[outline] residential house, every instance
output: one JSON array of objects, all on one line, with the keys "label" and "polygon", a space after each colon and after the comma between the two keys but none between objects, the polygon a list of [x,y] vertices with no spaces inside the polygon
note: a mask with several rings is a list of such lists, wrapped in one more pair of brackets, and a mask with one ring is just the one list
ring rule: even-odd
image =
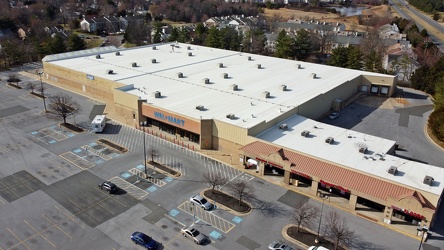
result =
[{"label": "residential house", "polygon": [[143,24],[144,22],[144,17],[139,15],[135,15],[137,16],[131,16],[119,17],[120,26],[120,30],[122,31],[126,30],[126,29],[129,25],[138,24]]},{"label": "residential house", "polygon": [[378,29],[380,39],[384,39],[405,40],[407,39],[407,35],[400,32],[399,29],[396,24],[387,24],[383,25]]},{"label": "residential house", "polygon": [[48,26],[44,28],[45,32],[46,32],[52,36],[50,37],[53,37],[57,35],[59,35],[64,39],[66,39],[68,36],[67,32],[64,29],[61,25],[58,25],[54,26]]},{"label": "residential house", "polygon": [[80,23],[80,25],[82,30],[87,32],[100,34],[104,33],[108,34],[109,33],[115,33],[119,31],[120,31],[120,24],[119,19],[113,16],[108,16],[110,17],[85,17]]}]

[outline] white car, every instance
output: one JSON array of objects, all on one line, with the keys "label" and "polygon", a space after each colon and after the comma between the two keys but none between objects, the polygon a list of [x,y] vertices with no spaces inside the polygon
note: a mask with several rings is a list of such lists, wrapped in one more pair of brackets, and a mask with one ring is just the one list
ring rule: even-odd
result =
[{"label": "white car", "polygon": [[334,112],[329,115],[329,119],[332,120],[336,119],[339,115],[339,114],[340,113]]},{"label": "white car", "polygon": [[273,243],[270,243],[268,249],[271,250],[293,250],[293,248],[284,243],[275,242],[271,242]]},{"label": "white car", "polygon": [[205,210],[209,210],[212,209],[213,205],[207,200],[203,197],[199,195],[195,195],[191,197],[190,198],[190,202],[205,209]]},{"label": "white car", "polygon": [[187,228],[181,229],[183,236],[191,239],[197,244],[201,244],[205,242],[206,240],[206,236],[201,233],[197,230],[194,228],[191,227]]}]

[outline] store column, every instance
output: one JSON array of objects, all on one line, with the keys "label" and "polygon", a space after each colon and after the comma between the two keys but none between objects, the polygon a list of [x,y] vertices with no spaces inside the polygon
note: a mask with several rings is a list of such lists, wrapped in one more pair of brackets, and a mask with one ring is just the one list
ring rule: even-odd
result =
[{"label": "store column", "polygon": [[384,223],[389,224],[391,224],[391,219],[393,214],[392,209],[390,206],[386,206],[384,210]]},{"label": "store column", "polygon": [[357,195],[351,194],[350,193],[349,205],[350,209],[354,211],[356,207],[357,201]]},{"label": "store column", "polygon": [[310,193],[315,196],[317,196],[318,189],[319,183],[318,181],[314,180],[312,180],[311,188]]},{"label": "store column", "polygon": [[284,181],[283,179],[284,184],[289,185],[290,183],[290,178],[291,174],[290,171],[286,171],[285,169],[284,176]]}]

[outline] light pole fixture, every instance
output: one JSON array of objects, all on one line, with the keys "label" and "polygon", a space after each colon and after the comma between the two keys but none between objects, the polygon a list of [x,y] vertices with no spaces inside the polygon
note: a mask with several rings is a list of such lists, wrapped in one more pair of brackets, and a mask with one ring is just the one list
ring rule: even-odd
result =
[{"label": "light pole fixture", "polygon": [[418,250],[421,250],[421,247],[424,240],[424,236],[428,234],[428,227],[424,226],[421,228],[416,229],[419,231],[417,232],[421,231],[421,237],[420,244]]},{"label": "light pole fixture", "polygon": [[325,200],[329,198],[328,196],[324,196],[322,199],[321,213],[320,216],[318,228],[317,233],[317,237],[315,239],[315,243],[319,243],[319,237],[321,224],[323,212],[323,209]]},{"label": "light pole fixture", "polygon": [[144,159],[144,169],[146,177],[148,177],[147,173],[146,158],[146,148],[145,133],[145,127],[142,127],[143,123],[142,121],[140,124],[143,129],[142,130],[143,134],[142,132],[143,138],[143,143]]},{"label": "light pole fixture", "polygon": [[42,79],[43,71],[39,71],[38,74],[40,78],[41,88],[41,95],[43,100],[44,106],[44,110],[45,114],[47,112],[46,105],[46,100],[45,100],[46,98],[44,94],[44,89]]}]

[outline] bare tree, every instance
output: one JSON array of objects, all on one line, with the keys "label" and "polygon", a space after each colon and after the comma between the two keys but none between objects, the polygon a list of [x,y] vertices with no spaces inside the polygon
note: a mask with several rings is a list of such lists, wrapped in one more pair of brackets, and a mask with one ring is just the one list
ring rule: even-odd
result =
[{"label": "bare tree", "polygon": [[30,90],[31,92],[29,93],[34,94],[34,89],[35,91],[37,87],[36,83],[31,81],[32,82],[28,82],[26,85],[26,88]]},{"label": "bare tree", "polygon": [[294,210],[292,217],[293,222],[295,222],[297,226],[297,230],[298,234],[300,231],[300,227],[302,226],[309,227],[312,223],[314,218],[318,216],[319,212],[318,208],[307,203],[303,204],[300,203]]},{"label": "bare tree", "polygon": [[228,181],[228,179],[224,176],[218,173],[213,173],[207,172],[203,174],[204,181],[211,185],[212,187],[212,193],[214,193],[215,188],[225,185]]},{"label": "bare tree", "polygon": [[157,148],[153,147],[152,147],[148,149],[148,153],[151,159],[151,162],[155,162],[155,160],[158,156],[159,158],[159,150]]},{"label": "bare tree", "polygon": [[16,74],[12,74],[8,76],[7,82],[11,83],[9,84],[15,83],[17,87],[21,87],[19,86],[19,82],[22,80],[15,75]]},{"label": "bare tree", "polygon": [[66,118],[75,114],[79,112],[80,110],[80,105],[74,101],[73,101],[71,96],[66,95],[66,94],[59,93],[49,98],[48,109],[48,116],[52,118],[58,118],[63,117],[63,123],[67,125]]},{"label": "bare tree", "polygon": [[326,228],[328,229],[328,233],[330,237],[334,240],[335,250],[339,249],[339,245],[348,245],[352,240],[354,236],[354,231],[348,227],[348,226],[344,218],[343,218],[335,211],[331,211],[328,215],[326,222]]},{"label": "bare tree", "polygon": [[253,191],[254,193],[254,189],[253,186],[249,183],[247,182],[242,180],[238,180],[238,181],[232,183],[229,187],[235,197],[238,198],[239,204],[240,206],[242,203],[243,199],[247,196],[252,196]]}]

